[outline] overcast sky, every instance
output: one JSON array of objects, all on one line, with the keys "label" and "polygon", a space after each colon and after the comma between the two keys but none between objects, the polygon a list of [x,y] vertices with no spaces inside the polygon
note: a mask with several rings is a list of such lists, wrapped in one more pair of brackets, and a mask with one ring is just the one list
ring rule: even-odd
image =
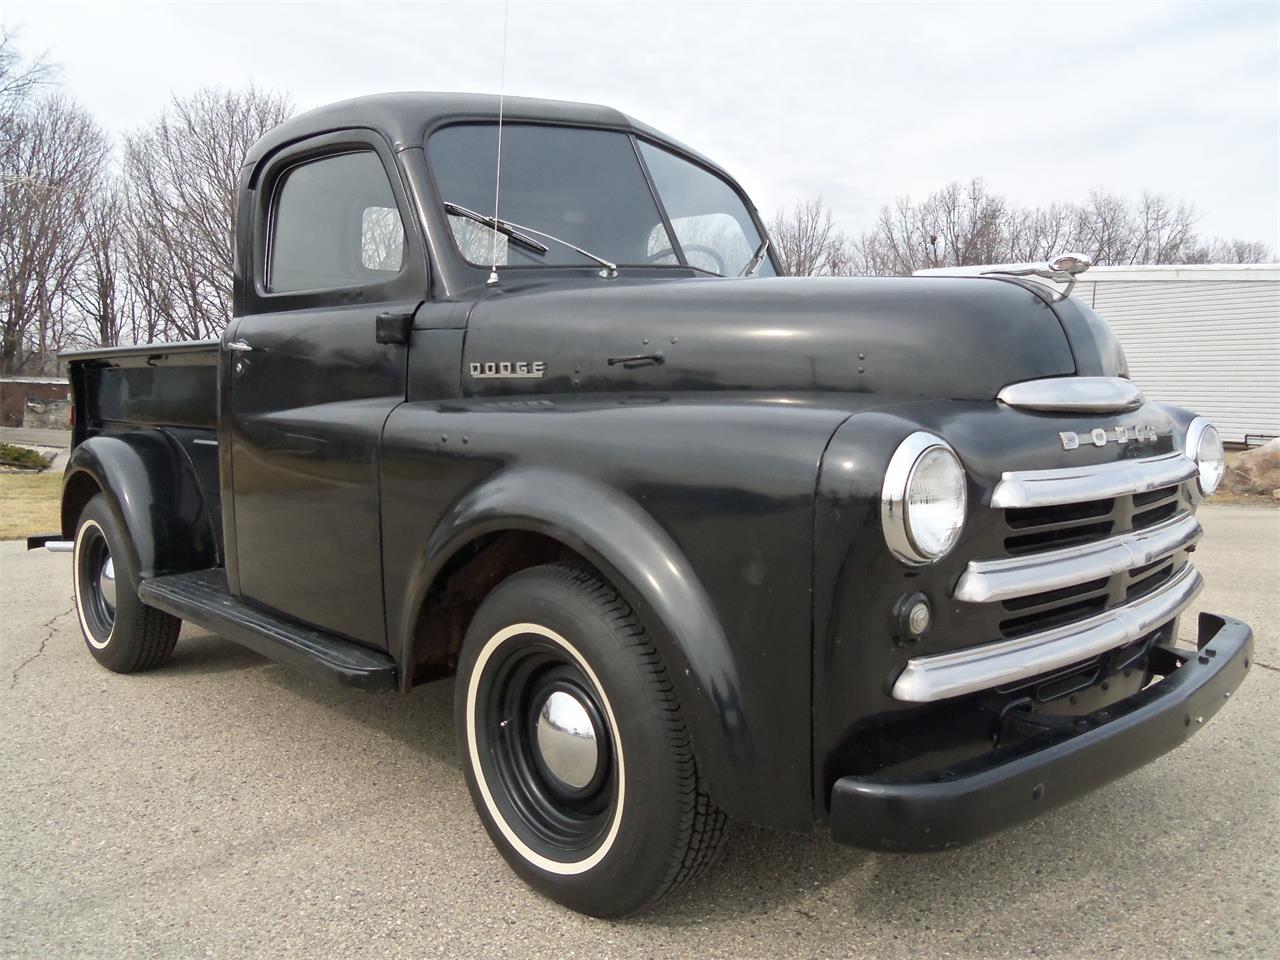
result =
[{"label": "overcast sky", "polygon": [[[599,102],[620,108],[717,159],[738,177],[766,214],[798,197],[824,196],[845,230],[858,231],[881,205],[904,193],[919,197],[952,180],[981,176],[996,190],[1028,203],[1081,199],[1095,185],[1133,196],[1147,189],[1190,201],[1200,213],[1203,234],[1264,240],[1280,251],[1280,3],[1101,4],[589,3],[511,2],[505,90],[512,94]],[[0,24],[21,30],[20,45],[62,64],[65,86],[114,131],[129,129],[156,115],[169,95],[212,84],[256,84],[290,92],[299,109],[371,92],[408,89],[498,92],[503,3],[61,3],[56,0],[0,0]]]}]

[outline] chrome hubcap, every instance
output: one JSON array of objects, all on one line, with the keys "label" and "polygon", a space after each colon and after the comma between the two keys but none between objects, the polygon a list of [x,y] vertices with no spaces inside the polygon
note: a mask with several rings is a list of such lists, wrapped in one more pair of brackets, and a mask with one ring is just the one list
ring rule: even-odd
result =
[{"label": "chrome hubcap", "polygon": [[109,611],[113,613],[116,605],[116,591],[114,565],[112,558],[108,556],[102,566],[98,576],[98,591]]},{"label": "chrome hubcap", "polygon": [[536,724],[536,743],[542,762],[550,773],[569,787],[580,790],[588,786],[594,778],[599,765],[599,748],[598,733],[586,705],[575,696],[564,690],[555,690],[546,698],[538,712]]}]

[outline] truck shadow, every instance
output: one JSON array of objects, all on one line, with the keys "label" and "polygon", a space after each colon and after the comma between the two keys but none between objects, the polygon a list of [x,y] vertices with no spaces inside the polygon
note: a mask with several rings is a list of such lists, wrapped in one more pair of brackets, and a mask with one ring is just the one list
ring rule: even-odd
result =
[{"label": "truck shadow", "polygon": [[163,674],[169,676],[187,676],[237,671],[260,667],[270,661],[253,651],[220,637],[201,631],[193,631],[185,625],[169,662],[162,669]]},{"label": "truck shadow", "polygon": [[380,736],[387,737],[430,759],[458,767],[453,731],[452,700],[452,680],[446,680],[419,686],[406,695],[368,693],[325,681],[312,679],[224,638],[203,631],[183,632],[171,659],[157,675],[175,677],[238,672],[254,674],[254,678],[277,687],[283,692],[322,706],[344,721],[353,721]]},{"label": "truck shadow", "polygon": [[[1021,902],[1034,888],[1039,911],[1052,913],[1070,927],[1105,889],[1145,891],[1143,897],[1182,896],[1178,844],[1170,842],[1165,824],[1182,823],[1209,842],[1231,846],[1259,827],[1264,811],[1238,810],[1224,837],[1221,824],[1205,822],[1205,790],[1187,789],[1174,766],[1157,765],[986,842],[968,848],[932,855],[891,855],[840,847],[823,835],[786,834],[732,822],[723,855],[698,882],[620,925],[677,930],[729,922],[752,923],[766,917],[795,925],[797,937],[835,917],[888,928],[901,926],[905,937],[924,930],[963,929],[998,905]],[[306,678],[221,638],[201,633],[183,637],[170,664],[156,675],[243,674],[248,682],[276,687],[281,695],[320,705],[333,720],[319,728],[266,730],[263,735],[323,739],[351,737],[350,723],[398,743],[446,776],[458,777],[458,816],[471,815],[456,753],[451,680],[422,685],[406,696],[368,694]],[[480,834],[476,855],[497,857]],[[405,780],[403,790],[417,789],[418,780]],[[1160,817],[1149,816],[1158,797]]]},{"label": "truck shadow", "polygon": [[[1206,818],[1204,802],[1212,790],[1188,790],[1173,766],[1146,770],[979,844],[941,853],[910,855],[876,853],[840,847],[824,836],[793,836],[737,825],[724,857],[700,883],[628,922],[677,929],[734,921],[784,918],[799,937],[816,932],[826,921],[857,921],[871,930],[901,929],[903,938],[939,931],[967,930],[987,922],[1016,931],[1019,915],[1007,907],[1021,903],[1040,918],[1053,917],[1070,938],[1081,934],[1080,916],[1127,901],[1137,910],[1147,904],[1186,896],[1186,838],[1192,835],[1219,852],[1240,848],[1268,829],[1266,811],[1236,809],[1228,821]],[[1170,830],[1171,823],[1181,825],[1181,842]],[[1159,817],[1150,813],[1158,801]]]}]

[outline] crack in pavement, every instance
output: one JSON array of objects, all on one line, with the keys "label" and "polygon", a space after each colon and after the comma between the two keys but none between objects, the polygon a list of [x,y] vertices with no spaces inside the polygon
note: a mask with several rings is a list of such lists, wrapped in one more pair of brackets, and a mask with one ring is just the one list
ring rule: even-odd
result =
[{"label": "crack in pavement", "polygon": [[38,626],[45,629],[45,636],[41,639],[37,651],[32,655],[24,660],[12,671],[9,689],[12,690],[17,684],[20,672],[44,653],[48,643],[52,638],[57,621],[71,614],[74,609],[74,596],[71,597],[69,609],[57,614]]},{"label": "crack in pavement", "polygon": [[1254,661],[1254,665],[1274,672],[1280,673],[1280,666],[1278,666],[1262,662],[1255,659]]}]

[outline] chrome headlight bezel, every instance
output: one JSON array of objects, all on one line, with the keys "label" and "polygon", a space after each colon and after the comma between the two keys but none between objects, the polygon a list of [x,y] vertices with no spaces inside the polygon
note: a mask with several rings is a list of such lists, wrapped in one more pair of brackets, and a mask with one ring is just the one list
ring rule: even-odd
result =
[{"label": "chrome headlight bezel", "polygon": [[[884,476],[881,506],[882,526],[887,546],[897,559],[910,566],[922,566],[935,563],[947,556],[959,541],[967,516],[967,477],[962,463],[952,447],[944,439],[925,431],[917,431],[901,441],[891,458]],[[932,553],[920,546],[919,537],[913,533],[910,512],[911,489],[919,468],[934,451],[940,451],[950,458],[958,472],[960,493],[957,505],[959,520],[950,539],[940,551]]]},{"label": "chrome headlight bezel", "polygon": [[[1226,465],[1224,449],[1218,431],[1211,421],[1204,417],[1196,417],[1187,428],[1184,453],[1196,463],[1198,470],[1196,478],[1197,488],[1202,496],[1209,497],[1218,489],[1225,474]],[[1201,458],[1201,447],[1209,437],[1216,441],[1217,458],[1212,460]]]}]

